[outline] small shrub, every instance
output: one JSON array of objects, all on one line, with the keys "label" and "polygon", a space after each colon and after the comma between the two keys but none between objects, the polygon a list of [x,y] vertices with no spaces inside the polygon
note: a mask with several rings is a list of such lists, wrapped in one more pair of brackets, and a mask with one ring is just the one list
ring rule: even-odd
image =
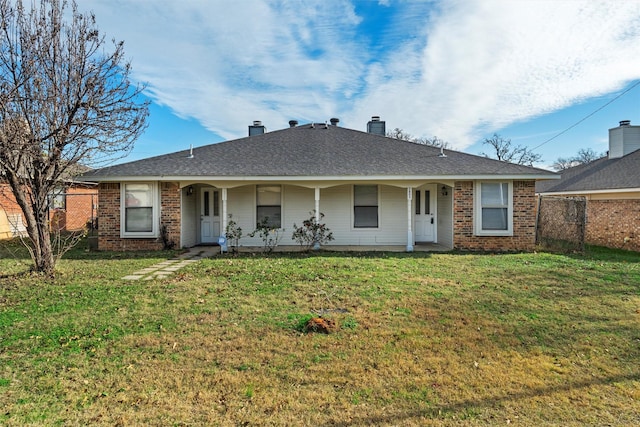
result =
[{"label": "small shrub", "polygon": [[263,247],[265,252],[272,252],[273,250],[278,244],[282,238],[282,234],[281,233],[285,230],[273,226],[269,223],[269,219],[270,218],[266,217],[258,223],[256,229],[247,236],[253,237],[257,234],[261,238],[263,242]]},{"label": "small shrub", "polygon": [[[323,245],[333,240],[334,240],[333,235],[329,228],[323,223],[316,220],[315,211],[310,212],[310,218],[303,221],[302,226],[298,227],[294,222],[294,230],[291,238],[298,243],[306,252],[317,245]],[[324,214],[320,212],[320,220],[324,219]]]},{"label": "small shrub", "polygon": [[168,229],[166,225],[162,225],[160,229],[160,237],[163,244],[163,249],[166,250],[170,250],[174,249],[176,245],[175,241],[169,238]]},{"label": "small shrub", "polygon": [[227,239],[228,245],[235,254],[238,251],[239,241],[243,235],[242,228],[238,226],[236,222],[230,219],[225,229],[225,235]]}]

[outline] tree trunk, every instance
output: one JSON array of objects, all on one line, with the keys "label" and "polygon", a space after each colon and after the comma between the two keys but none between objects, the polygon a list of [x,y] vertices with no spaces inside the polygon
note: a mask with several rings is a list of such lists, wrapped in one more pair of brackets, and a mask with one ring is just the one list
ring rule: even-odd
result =
[{"label": "tree trunk", "polygon": [[36,229],[38,245],[36,246],[37,250],[33,254],[34,267],[35,271],[43,273],[49,276],[53,276],[55,271],[55,260],[51,240],[49,219],[48,216],[49,215],[48,210],[44,210],[44,212],[41,211],[37,216],[41,218],[36,218]]},{"label": "tree trunk", "polygon": [[31,190],[21,183],[15,173],[7,172],[7,178],[17,203],[20,207],[24,216],[28,235],[31,242],[29,249],[34,266],[34,271],[43,273],[52,277],[55,270],[55,261],[51,239],[47,195],[41,185],[31,185]]}]

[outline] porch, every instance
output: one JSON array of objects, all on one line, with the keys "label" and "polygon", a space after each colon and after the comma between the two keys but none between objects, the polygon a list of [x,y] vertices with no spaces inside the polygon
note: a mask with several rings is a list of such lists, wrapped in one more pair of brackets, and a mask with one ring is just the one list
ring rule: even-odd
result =
[{"label": "porch", "polygon": [[[319,252],[406,252],[406,245],[323,245]],[[414,245],[413,252],[445,252],[450,251],[453,249],[437,243],[418,243]],[[220,252],[218,245],[198,245],[189,249],[190,252],[205,252],[209,254],[219,254]],[[299,252],[303,249],[298,245],[278,245],[273,250],[273,252],[283,253],[292,252]],[[243,253],[259,253],[265,249],[261,246],[242,246],[238,248],[238,252]],[[317,252],[311,249],[310,253]]]}]

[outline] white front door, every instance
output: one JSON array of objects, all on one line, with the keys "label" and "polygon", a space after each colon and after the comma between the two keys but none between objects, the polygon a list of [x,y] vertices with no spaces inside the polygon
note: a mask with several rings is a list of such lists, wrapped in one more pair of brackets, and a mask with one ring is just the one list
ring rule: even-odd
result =
[{"label": "white front door", "polygon": [[201,188],[201,207],[200,211],[201,227],[201,243],[217,243],[220,235],[219,191],[212,188]]},{"label": "white front door", "polygon": [[437,199],[436,197],[437,185],[429,185],[415,191],[414,197],[415,205],[415,242],[434,242],[436,239],[436,203]]}]

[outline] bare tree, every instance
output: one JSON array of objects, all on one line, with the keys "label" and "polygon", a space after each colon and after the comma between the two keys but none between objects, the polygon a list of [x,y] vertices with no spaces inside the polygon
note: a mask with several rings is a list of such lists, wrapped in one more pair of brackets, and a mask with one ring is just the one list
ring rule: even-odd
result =
[{"label": "bare tree", "polygon": [[496,159],[501,161],[523,165],[532,166],[533,164],[541,161],[541,155],[532,152],[529,148],[522,146],[513,146],[510,139],[505,138],[495,133],[491,138],[487,138],[483,141],[483,145],[488,145],[493,148],[493,154],[479,153],[483,156]]},{"label": "bare tree", "polygon": [[440,148],[449,148],[450,144],[436,136],[430,138],[426,137],[415,137],[412,135],[399,128],[395,128],[393,131],[387,132],[386,136],[391,138],[403,140],[419,144],[432,146]]},{"label": "bare tree", "polygon": [[583,164],[587,164],[592,162],[606,155],[605,153],[598,153],[594,150],[590,148],[583,148],[579,149],[576,155],[570,158],[564,158],[560,157],[554,162],[552,166],[554,170],[560,171]]},{"label": "bare tree", "polygon": [[124,60],[123,42],[113,42],[113,51],[106,51],[104,37],[99,33],[94,14],[80,14],[74,1],[69,8],[66,0],[42,0],[25,9],[21,0],[0,0],[0,170],[23,213],[29,239],[29,247],[36,271],[53,274],[57,258],[52,248],[49,215],[50,195],[80,171],[80,165],[96,166],[129,153],[135,140],[145,130],[149,102],[140,99],[143,87],[130,85],[130,63]]}]

